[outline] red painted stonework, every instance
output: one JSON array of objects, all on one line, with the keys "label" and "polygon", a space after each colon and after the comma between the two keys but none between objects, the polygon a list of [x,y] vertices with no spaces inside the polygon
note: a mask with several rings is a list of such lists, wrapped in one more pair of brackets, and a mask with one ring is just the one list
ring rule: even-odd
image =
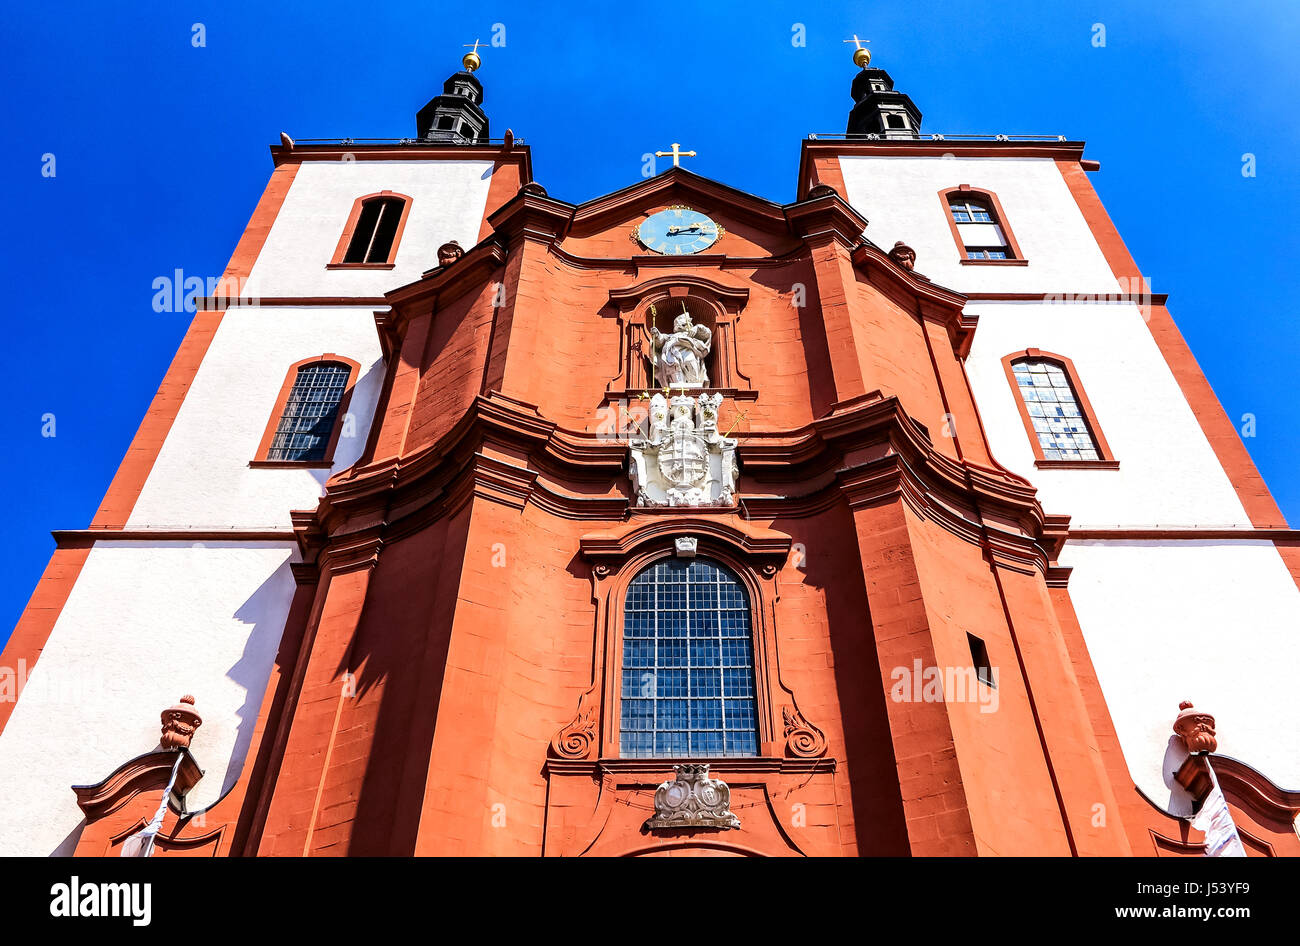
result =
[{"label": "red painted stonework", "polygon": [[[815,152],[801,173],[801,200],[782,207],[676,169],[577,207],[549,197],[510,161],[494,173],[481,242],[456,261],[388,294],[378,323],[389,365],[367,447],[357,464],[330,479],[318,507],[292,515],[304,563],[293,566],[299,585],[241,778],[198,824],[169,817],[158,855],[929,855],[1117,855],[1194,852],[1185,823],[1156,811],[1133,789],[1056,560],[1067,523],[1044,514],[1032,487],[993,458],[963,366],[975,323],[962,315],[965,298],[906,270],[861,237],[866,221],[844,202],[837,161]],[[752,604],[759,756],[716,760],[620,759],[618,750],[622,602],[629,581],[642,567],[671,555],[681,534],[736,573]],[[715,320],[714,378],[727,378],[720,427],[739,438],[740,502],[735,508],[641,509],[632,506],[623,425],[609,422],[641,375],[629,348],[652,300],[685,300]],[[729,786],[740,829],[652,831],[644,826],[673,761],[706,761]],[[656,257],[628,239],[631,227],[658,209],[684,204],[711,215],[727,232],[699,257]],[[899,685],[917,666],[973,673],[968,634],[983,640],[997,681],[933,698]],[[1255,792],[1243,774],[1229,794],[1262,843],[1288,849],[1278,829],[1292,796]],[[88,826],[78,853],[110,853],[158,800],[151,787]]]},{"label": "red painted stonework", "polygon": [[[245,850],[263,854],[1016,854],[1127,853],[1119,812],[1106,833],[1086,828],[1087,805],[1111,792],[1045,577],[1052,553],[1031,488],[993,463],[961,364],[967,333],[960,296],[916,278],[858,238],[864,223],[836,194],[822,189],[790,207],[769,204],[682,171],[673,171],[577,208],[526,187],[492,213],[489,238],[456,262],[388,295],[394,311],[381,326],[393,358],[374,431],[362,461],[330,481],[319,509],[295,515],[313,596],[300,644],[267,713],[279,716],[273,743],[256,742],[263,785],[243,803]],[[671,760],[617,759],[617,692],[623,588],[641,566],[670,551],[684,531],[751,585],[760,711],[760,757],[714,761],[713,774],[729,783],[741,830],[663,835],[643,829],[655,786],[671,775]],[[673,284],[726,317],[730,377],[751,384],[757,399],[724,402],[722,422],[741,436],[741,507],[648,513],[630,508],[624,442],[600,425],[628,379],[627,318],[641,318],[636,286]],[[892,698],[899,667],[969,667],[966,632],[978,630],[1000,672],[997,713],[982,713],[978,704]],[[727,231],[715,254],[672,260],[647,254],[627,238],[630,227],[651,211],[682,203],[711,214]],[[806,725],[812,757],[800,757],[785,734],[789,726]]]}]

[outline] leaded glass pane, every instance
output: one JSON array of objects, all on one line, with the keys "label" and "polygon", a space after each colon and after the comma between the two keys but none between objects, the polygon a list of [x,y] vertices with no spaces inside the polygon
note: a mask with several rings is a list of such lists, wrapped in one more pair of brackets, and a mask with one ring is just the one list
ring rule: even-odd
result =
[{"label": "leaded glass pane", "polygon": [[1100,456],[1095,439],[1081,412],[1075,391],[1065,370],[1057,363],[1040,359],[1024,359],[1014,363],[1012,367],[1018,388],[1026,406],[1045,459],[1052,460],[1098,460]]},{"label": "leaded glass pane", "polygon": [[334,426],[339,405],[346,388],[351,368],[335,363],[316,363],[299,368],[267,455],[268,460],[287,461],[323,461]]},{"label": "leaded glass pane", "polygon": [[687,563],[672,558],[652,565],[633,579],[625,600],[620,753],[624,758],[753,756],[758,750],[753,657],[748,596],[733,574],[715,562],[699,558]]}]

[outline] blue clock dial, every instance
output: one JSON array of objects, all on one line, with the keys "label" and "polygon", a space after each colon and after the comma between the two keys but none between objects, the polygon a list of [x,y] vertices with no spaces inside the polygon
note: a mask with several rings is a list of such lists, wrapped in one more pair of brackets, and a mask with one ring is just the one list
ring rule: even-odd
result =
[{"label": "blue clock dial", "polygon": [[634,238],[648,250],[665,255],[688,255],[698,253],[712,246],[723,233],[723,229],[706,215],[685,207],[671,207],[651,215],[634,230]]}]

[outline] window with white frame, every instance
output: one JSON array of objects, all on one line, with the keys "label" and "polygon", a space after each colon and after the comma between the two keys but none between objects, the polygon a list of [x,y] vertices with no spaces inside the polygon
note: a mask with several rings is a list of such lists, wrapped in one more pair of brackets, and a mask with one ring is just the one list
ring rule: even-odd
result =
[{"label": "window with white frame", "polygon": [[962,192],[949,195],[949,208],[967,259],[1010,259],[1014,257],[1002,225],[990,201],[986,197]]}]

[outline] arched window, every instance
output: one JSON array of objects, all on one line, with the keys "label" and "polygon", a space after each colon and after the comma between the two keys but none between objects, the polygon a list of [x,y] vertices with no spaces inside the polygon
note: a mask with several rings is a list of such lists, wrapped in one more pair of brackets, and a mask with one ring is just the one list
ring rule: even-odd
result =
[{"label": "arched window", "polygon": [[1117,466],[1080,384],[1072,362],[1067,358],[1033,349],[1004,358],[1004,366],[1017,396],[1017,402],[1039,466]]},{"label": "arched window", "polygon": [[940,191],[948,218],[948,222],[964,263],[1025,263],[996,195],[990,191],[976,190],[967,185]]},{"label": "arched window", "polygon": [[359,365],[355,362],[335,355],[325,355],[291,366],[283,385],[254,463],[268,465],[284,465],[304,463],[330,464],[341,428],[340,415],[345,413]]},{"label": "arched window", "polygon": [[620,755],[624,758],[757,756],[758,738],[750,604],[745,590],[731,571],[714,561],[702,558],[687,560],[673,558],[650,565],[630,581],[625,601],[621,687]]},{"label": "arched window", "polygon": [[392,268],[411,203],[411,198],[388,190],[358,198],[355,202],[330,266],[334,268]]}]

